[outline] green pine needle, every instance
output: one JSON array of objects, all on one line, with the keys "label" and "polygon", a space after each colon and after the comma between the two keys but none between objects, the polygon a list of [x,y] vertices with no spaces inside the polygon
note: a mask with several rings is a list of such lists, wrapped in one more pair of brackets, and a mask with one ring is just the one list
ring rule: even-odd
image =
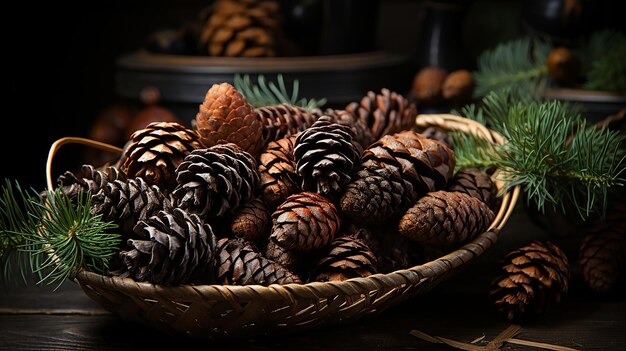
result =
[{"label": "green pine needle", "polygon": [[615,92],[626,92],[626,35],[615,31],[605,30],[593,33],[583,48],[583,58],[587,75],[584,89]]},{"label": "green pine needle", "polygon": [[318,100],[314,99],[299,98],[299,80],[294,80],[291,95],[288,91],[282,75],[277,75],[277,84],[271,81],[267,82],[264,75],[258,75],[256,84],[253,83],[249,75],[242,75],[236,74],[234,80],[234,87],[255,107],[259,107],[275,105],[285,103],[311,110],[317,108],[321,108],[327,101],[323,98]]}]

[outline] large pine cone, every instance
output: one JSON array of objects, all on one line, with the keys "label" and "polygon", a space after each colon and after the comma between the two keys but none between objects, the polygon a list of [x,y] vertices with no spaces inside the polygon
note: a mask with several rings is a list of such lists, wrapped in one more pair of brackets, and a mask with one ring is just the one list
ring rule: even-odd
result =
[{"label": "large pine cone", "polygon": [[340,205],[343,212],[352,219],[365,222],[380,222],[400,213],[413,204],[421,197],[427,193],[444,188],[453,174],[456,161],[453,151],[440,142],[426,138],[413,131],[405,131],[389,136],[385,136],[373,144],[363,153],[361,166],[355,177],[354,181],[348,185],[340,200]]},{"label": "large pine cone", "polygon": [[310,127],[319,116],[313,114],[301,107],[284,103],[277,105],[259,107],[255,109],[259,116],[263,129],[263,135],[264,145],[267,145],[269,142],[278,140],[298,133]]},{"label": "large pine cone", "polygon": [[172,194],[178,201],[179,207],[199,214],[204,218],[220,218],[230,214],[251,199],[259,184],[256,162],[252,156],[233,143],[220,144],[204,149],[196,149],[188,155],[176,170],[178,185]]},{"label": "large pine cone", "polygon": [[318,272],[314,281],[341,281],[353,278],[364,277],[377,273],[377,259],[368,246],[366,242],[362,239],[351,236],[341,236],[334,239],[330,244],[330,249],[324,258],[319,261],[315,270]]},{"label": "large pine cone", "polygon": [[566,293],[568,289],[569,269],[567,258],[561,249],[549,242],[545,243],[533,242],[508,254],[504,259],[504,264],[502,268],[502,274],[493,281],[491,290],[489,294],[498,309],[510,320],[518,320],[529,316],[530,312],[541,313],[552,303],[558,303],[562,294]]},{"label": "large pine cone", "polygon": [[268,238],[269,234],[271,219],[271,213],[263,201],[259,198],[255,198],[248,202],[236,212],[231,223],[231,231],[234,237],[238,237],[257,244],[262,242]]},{"label": "large pine cone", "polygon": [[58,183],[65,194],[71,197],[75,196],[80,192],[88,192],[92,194],[96,194],[110,182],[117,180],[124,182],[127,181],[127,177],[125,173],[116,168],[111,166],[102,171],[96,169],[91,165],[84,165],[76,172],[67,171],[58,177]]},{"label": "large pine cone", "polygon": [[601,293],[610,293],[615,291],[624,275],[624,269],[626,269],[626,202],[611,202],[604,219],[598,219],[592,222],[586,232],[580,244],[579,262],[583,280],[592,290]]},{"label": "large pine cone", "polygon": [[330,198],[334,198],[351,179],[352,171],[360,156],[359,151],[352,141],[352,133],[349,127],[333,123],[330,116],[322,116],[308,129],[303,132],[297,137],[294,149],[294,154],[298,173],[302,178],[302,190],[307,191],[314,191]]},{"label": "large pine cone", "polygon": [[486,204],[490,209],[495,210],[498,201],[497,196],[497,187],[490,177],[484,170],[477,168],[463,168],[456,172],[449,185],[447,190],[451,192],[460,192],[465,193],[480,200]]},{"label": "large pine cone", "polygon": [[224,143],[232,143],[236,144],[245,151],[256,157],[263,147],[262,127],[257,113],[242,95],[231,85],[227,83],[213,85],[208,91],[203,102],[200,107],[195,119],[195,126],[200,137],[200,141],[205,148]]},{"label": "large pine cone", "polygon": [[417,113],[416,106],[401,95],[388,89],[382,89],[380,94],[370,91],[362,98],[360,102],[353,102],[347,105],[345,109],[354,114],[369,128],[375,140],[377,140],[384,136],[411,129],[415,124],[415,120]]},{"label": "large pine cone", "polygon": [[401,219],[398,228],[400,234],[421,244],[437,248],[455,248],[467,242],[487,229],[494,217],[494,213],[481,201],[464,193],[457,192],[437,191],[428,194],[417,201],[415,205],[408,210]]},{"label": "large pine cone", "polygon": [[129,178],[139,177],[144,179],[150,184],[158,185],[161,189],[169,189],[174,187],[176,182],[175,170],[182,161],[184,157],[193,150],[201,147],[195,131],[175,122],[152,122],[146,128],[134,132],[131,136],[131,141],[127,144],[119,161],[120,169],[127,174]]},{"label": "large pine cone", "polygon": [[201,51],[213,56],[242,57],[263,57],[276,56],[278,47],[278,36],[281,31],[281,17],[279,3],[275,1],[261,0],[218,0],[213,6],[211,13],[203,27],[200,36]]},{"label": "large pine cone", "polygon": [[216,280],[218,284],[229,285],[246,285],[257,284],[261,285],[280,284],[301,283],[300,277],[278,264],[264,257],[258,252],[254,246],[242,239],[233,239],[223,238],[218,241],[217,248],[216,264],[217,268]]},{"label": "large pine cone", "polygon": [[120,258],[134,280],[139,281],[148,281],[155,284],[175,285],[189,283],[198,283],[205,284],[211,282],[216,252],[216,238],[209,224],[201,220],[198,216],[176,208],[170,211],[161,211],[147,220],[138,222],[134,229],[135,233],[141,239],[128,239],[130,249],[120,251]]},{"label": "large pine cone", "polygon": [[371,145],[375,140],[375,138],[366,124],[353,113],[345,110],[335,109],[330,109],[330,108],[323,111],[316,109],[312,113],[318,117],[325,115],[332,117],[332,122],[346,126],[352,130],[354,137],[354,141],[360,145],[361,149],[365,149]]},{"label": "large pine cone", "polygon": [[272,232],[270,239],[275,240],[277,244],[287,249],[293,249],[305,251],[311,251],[319,249],[329,244],[334,238],[341,224],[340,218],[334,205],[327,199],[317,193],[305,192],[289,196],[284,203],[280,205],[272,215],[273,225]]},{"label": "large pine cone", "polygon": [[270,142],[264,152],[260,155],[259,160],[258,172],[260,176],[260,196],[270,209],[274,209],[280,204],[289,196],[301,191],[300,185],[302,180],[296,171],[296,164],[294,158],[294,147],[297,135],[293,135],[279,140]]},{"label": "large pine cone", "polygon": [[289,270],[293,272],[299,273],[303,268],[305,260],[304,253],[298,251],[285,249],[285,248],[279,245],[273,240],[268,240],[263,250],[263,256],[279,264]]}]

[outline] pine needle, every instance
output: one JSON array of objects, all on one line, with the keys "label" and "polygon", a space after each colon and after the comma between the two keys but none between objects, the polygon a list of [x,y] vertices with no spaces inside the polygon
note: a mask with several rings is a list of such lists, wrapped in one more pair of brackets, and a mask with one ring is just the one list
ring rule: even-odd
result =
[{"label": "pine needle", "polygon": [[234,87],[255,107],[270,106],[285,103],[301,107],[310,110],[317,108],[321,108],[327,101],[323,98],[318,100],[314,99],[299,98],[299,81],[294,79],[291,95],[288,91],[282,75],[277,75],[277,83],[271,81],[267,82],[264,75],[258,75],[256,84],[253,83],[249,75],[242,75],[236,74],[234,80]]},{"label": "pine needle", "polygon": [[594,90],[616,92],[626,92],[626,36],[622,33],[610,30],[604,30],[593,33],[583,47],[582,51],[585,68],[587,75],[584,88],[590,90]]}]

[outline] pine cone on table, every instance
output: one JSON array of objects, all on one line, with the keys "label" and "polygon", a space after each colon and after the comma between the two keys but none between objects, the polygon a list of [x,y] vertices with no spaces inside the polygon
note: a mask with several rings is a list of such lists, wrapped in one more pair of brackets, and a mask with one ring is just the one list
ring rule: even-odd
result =
[{"label": "pine cone on table", "polygon": [[490,209],[495,210],[498,202],[497,193],[497,187],[490,177],[484,170],[477,168],[463,168],[456,172],[447,188],[448,191],[453,192],[460,192],[465,193],[480,200],[486,204]]},{"label": "pine cone on table", "polygon": [[234,237],[242,238],[255,244],[263,242],[269,237],[269,233],[271,221],[271,213],[263,201],[259,198],[254,198],[249,201],[235,213],[234,217],[231,223],[231,232]]},{"label": "pine cone on table", "polygon": [[352,131],[354,136],[354,141],[361,147],[361,152],[374,142],[375,138],[366,124],[353,113],[345,110],[335,109],[329,109],[322,111],[318,109],[313,110],[313,114],[318,118],[324,115],[332,117],[332,122],[349,127]]},{"label": "pine cone on table", "polygon": [[315,269],[317,272],[315,281],[341,281],[353,278],[364,277],[377,273],[377,259],[368,246],[366,242],[362,239],[351,236],[339,236],[330,243],[328,252],[318,263]]},{"label": "pine cone on table", "polygon": [[270,209],[274,209],[289,196],[301,191],[300,185],[302,180],[296,171],[296,164],[294,158],[294,145],[298,134],[270,142],[267,146],[266,150],[260,155],[259,160],[258,172],[260,176],[260,196]]},{"label": "pine cone on table", "polygon": [[319,116],[312,113],[301,107],[283,103],[283,104],[259,107],[254,110],[258,113],[263,129],[262,131],[263,135],[264,145],[268,145],[269,142],[278,140],[296,134],[303,131],[311,126]]},{"label": "pine cone on table", "polygon": [[74,172],[68,170],[58,177],[58,183],[61,187],[63,192],[70,197],[76,196],[81,191],[95,194],[105,187],[107,183],[119,180],[123,182],[127,181],[127,177],[125,173],[121,171],[116,167],[110,166],[101,171],[90,165],[83,165],[80,169]]},{"label": "pine cone on table", "polygon": [[562,295],[568,291],[569,269],[567,257],[560,248],[549,242],[544,243],[534,242],[529,245],[520,248],[511,252],[505,257],[501,275],[494,280],[489,295],[497,308],[510,320],[518,320],[529,317],[531,313],[542,313],[551,304],[559,302]]}]

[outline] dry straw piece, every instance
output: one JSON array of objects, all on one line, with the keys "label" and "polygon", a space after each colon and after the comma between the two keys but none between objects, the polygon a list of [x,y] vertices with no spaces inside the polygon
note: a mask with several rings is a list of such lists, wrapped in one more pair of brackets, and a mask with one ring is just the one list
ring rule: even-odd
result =
[{"label": "dry straw piece", "polygon": [[[187,285],[167,287],[113,276],[107,276],[84,270],[78,272],[75,279],[86,294],[103,307],[127,320],[144,324],[165,332],[195,338],[207,338],[214,339],[252,336],[266,334],[283,334],[310,329],[322,325],[351,322],[367,315],[380,313],[392,306],[433,288],[479,256],[493,245],[514,208],[520,192],[518,186],[503,195],[495,217],[486,232],[480,234],[470,242],[448,254],[424,264],[385,274],[376,274],[363,278],[355,278],[338,282],[313,282],[305,284],[265,285]],[[418,128],[431,126],[473,134],[494,143],[504,143],[503,138],[475,121],[452,115],[418,115],[415,120]],[[52,160],[59,147],[64,144],[77,142],[97,147],[108,147],[101,144],[78,138],[63,138],[53,144],[49,154],[47,172],[50,189],[53,185],[50,177]],[[507,184],[500,180],[495,181],[499,190]]]}]

